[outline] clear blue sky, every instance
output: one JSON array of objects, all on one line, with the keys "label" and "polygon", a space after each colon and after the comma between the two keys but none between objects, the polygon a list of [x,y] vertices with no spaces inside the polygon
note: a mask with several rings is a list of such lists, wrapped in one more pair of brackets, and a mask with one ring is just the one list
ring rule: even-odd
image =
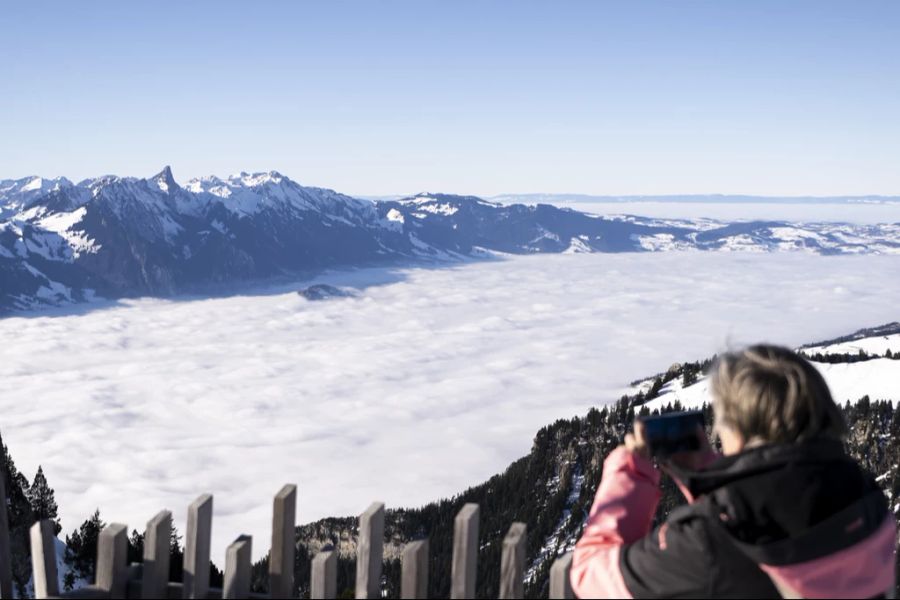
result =
[{"label": "clear blue sky", "polygon": [[781,195],[900,194],[900,2],[749,1],[741,2],[324,2],[320,3],[84,2],[16,2],[0,6],[0,179],[35,174],[79,178],[107,173],[147,176],[170,163],[179,181],[204,174],[276,169],[303,183],[358,194],[391,194],[427,190],[488,195],[505,192],[574,192],[599,194],[738,193]]}]

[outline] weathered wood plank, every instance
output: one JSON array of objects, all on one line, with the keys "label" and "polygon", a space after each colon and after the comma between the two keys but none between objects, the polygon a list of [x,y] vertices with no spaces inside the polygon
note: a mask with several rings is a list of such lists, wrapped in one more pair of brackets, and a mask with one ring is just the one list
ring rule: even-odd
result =
[{"label": "weathered wood plank", "polygon": [[409,542],[403,550],[401,561],[401,599],[420,599],[427,598],[428,592],[429,543],[427,539]]},{"label": "weathered wood plank", "polygon": [[210,555],[213,497],[207,493],[197,498],[188,508],[187,527],[185,538],[185,545],[182,594],[184,598],[205,598],[209,587]]},{"label": "weathered wood plank", "polygon": [[100,589],[106,591],[114,598],[124,598],[126,594],[128,569],[127,564],[127,526],[119,523],[112,523],[103,529],[98,536],[98,542],[96,572],[96,586]]},{"label": "weathered wood plank", "polygon": [[574,594],[571,585],[570,576],[573,554],[572,552],[568,552],[555,561],[551,567],[550,573],[549,596],[550,600],[569,600],[574,598]]},{"label": "weathered wood plank", "polygon": [[148,522],[144,540],[144,547],[142,577],[142,598],[148,599],[165,598],[169,578],[170,556],[170,543],[172,528],[172,515],[170,511],[163,510]]},{"label": "weathered wood plank", "polygon": [[480,510],[478,504],[472,503],[466,503],[455,518],[454,527],[453,554],[451,572],[451,599],[475,598],[476,577],[479,531],[479,524]]},{"label": "weathered wood plank", "polygon": [[35,597],[40,599],[59,595],[58,579],[54,541],[54,526],[51,520],[41,520],[33,525],[30,530],[30,535],[32,562],[34,589]]},{"label": "weathered wood plank", "polygon": [[250,589],[250,574],[252,537],[245,535],[241,535],[226,549],[226,562],[222,595],[223,599],[243,599],[249,597]]},{"label": "weathered wood plank", "polygon": [[9,528],[5,484],[5,480],[6,472],[4,466],[0,464],[0,599],[5,599],[12,598],[11,549],[9,534]]},{"label": "weathered wood plank", "polygon": [[503,541],[503,546],[501,560],[500,584],[499,599],[524,599],[524,579],[525,549],[527,528],[525,524],[520,522],[513,523]]},{"label": "weathered wood plank", "polygon": [[369,598],[373,599],[381,597],[381,583],[383,552],[384,526],[384,504],[376,501],[360,516],[359,529],[359,536],[357,548],[357,560],[355,598],[360,599]]},{"label": "weathered wood plank", "polygon": [[329,547],[329,549],[323,549],[312,559],[311,570],[311,575],[310,598],[313,600],[334,600],[337,596],[337,552]]},{"label": "weathered wood plank", "polygon": [[272,542],[269,563],[269,589],[273,598],[293,598],[295,549],[296,539],[295,526],[297,489],[296,485],[290,484],[284,486],[275,497],[273,507]]}]

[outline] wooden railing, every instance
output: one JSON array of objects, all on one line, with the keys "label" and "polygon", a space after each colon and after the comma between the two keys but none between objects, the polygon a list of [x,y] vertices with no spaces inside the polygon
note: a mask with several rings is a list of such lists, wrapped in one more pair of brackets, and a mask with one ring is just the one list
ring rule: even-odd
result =
[{"label": "wooden railing", "polygon": [[[242,535],[227,547],[223,588],[209,588],[213,497],[208,494],[198,497],[188,508],[182,582],[169,582],[169,547],[173,518],[169,511],[161,511],[149,521],[145,532],[143,563],[127,564],[127,526],[115,523],[107,526],[99,533],[95,584],[65,593],[59,591],[53,524],[46,520],[35,523],[30,531],[34,589],[36,598],[289,598],[294,589],[296,485],[285,485],[274,498],[272,538],[269,559],[269,595],[250,593],[252,538]],[[375,502],[360,516],[357,548],[355,598],[382,598],[381,584],[385,512],[383,503]],[[470,503],[463,506],[455,518],[451,578],[451,598],[475,598],[479,527],[479,505]],[[523,598],[524,591],[526,524],[517,522],[512,524],[503,541],[499,588],[499,598]],[[429,543],[425,539],[406,543],[401,556],[401,598],[426,598],[428,587]],[[337,597],[337,550],[325,548],[311,560],[310,598],[328,599]],[[0,513],[0,598],[12,597],[11,560],[6,510]],[[568,553],[555,561],[550,571],[549,598],[573,598],[569,577],[572,556]],[[0,497],[5,508],[5,489],[0,475]]]}]

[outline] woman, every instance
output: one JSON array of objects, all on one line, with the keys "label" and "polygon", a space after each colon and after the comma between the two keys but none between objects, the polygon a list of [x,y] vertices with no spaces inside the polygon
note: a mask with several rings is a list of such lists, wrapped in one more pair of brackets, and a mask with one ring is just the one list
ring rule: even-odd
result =
[{"label": "woman", "polygon": [[879,487],[842,448],[846,427],[822,376],[805,359],[782,347],[759,345],[721,357],[713,367],[711,382],[716,428],[725,456],[713,456],[703,433],[704,452],[680,456],[666,465],[690,503],[673,511],[662,525],[650,531],[659,496],[660,473],[651,461],[640,422],[605,462],[603,475],[585,530],[575,549],[571,574],[573,589],[579,597],[713,597],[856,598],[894,597],[896,522]]}]

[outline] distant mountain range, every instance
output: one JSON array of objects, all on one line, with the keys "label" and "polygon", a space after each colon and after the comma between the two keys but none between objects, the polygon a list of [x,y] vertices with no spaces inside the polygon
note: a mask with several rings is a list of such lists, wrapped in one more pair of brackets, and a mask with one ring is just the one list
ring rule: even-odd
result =
[{"label": "distant mountain range", "polygon": [[97,297],[163,296],[256,280],[313,273],[321,269],[429,261],[459,260],[492,253],[527,254],[545,252],[628,252],[674,250],[763,251],[802,250],[824,254],[900,253],[900,225],[796,224],[775,221],[730,223],[708,220],[665,220],[626,216],[602,217],[544,204],[500,204],[475,197],[425,193],[403,199],[372,201],[357,199],[326,189],[302,186],[279,173],[243,173],[223,179],[213,176],[195,179],[180,187],[168,167],[150,178],[105,176],[74,183],[66,179],[33,177],[0,181],[0,313],[92,300]]},{"label": "distant mountain range", "polygon": [[504,203],[634,203],[646,202],[677,203],[703,203],[758,204],[885,204],[893,203],[900,204],[900,196],[871,195],[857,196],[764,196],[729,194],[693,194],[671,195],[627,195],[623,196],[549,193],[529,193],[525,194],[505,194],[493,196],[487,199],[495,202]]}]

